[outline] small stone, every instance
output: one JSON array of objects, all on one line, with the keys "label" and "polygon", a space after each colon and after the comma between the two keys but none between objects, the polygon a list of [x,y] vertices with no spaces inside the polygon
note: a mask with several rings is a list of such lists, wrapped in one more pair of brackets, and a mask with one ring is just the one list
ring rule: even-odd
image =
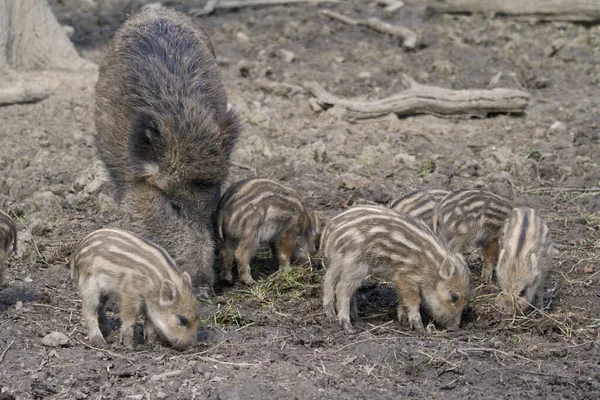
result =
[{"label": "small stone", "polygon": [[549,131],[552,133],[556,133],[561,134],[566,133],[567,129],[567,127],[563,122],[557,121],[550,126]]},{"label": "small stone", "polygon": [[44,337],[41,342],[43,346],[49,347],[53,347],[66,346],[69,342],[69,338],[64,334],[60,332],[52,332]]},{"label": "small stone", "polygon": [[363,71],[358,74],[359,79],[360,78],[363,79],[367,79],[371,77],[372,76],[371,73],[370,73],[366,71]]},{"label": "small stone", "polygon": [[167,398],[167,394],[161,391],[160,391],[156,394],[156,398],[161,399],[163,399]]},{"label": "small stone", "polygon": [[22,280],[26,283],[32,283],[33,281],[33,279],[29,277],[26,277]]},{"label": "small stone", "polygon": [[30,212],[41,211],[47,214],[55,214],[62,213],[63,209],[61,203],[61,198],[50,191],[43,192],[39,192],[34,194],[31,199],[29,203]]},{"label": "small stone", "polygon": [[70,38],[73,36],[74,32],[75,32],[73,27],[69,25],[63,25],[62,28],[66,35]]},{"label": "small stone", "polygon": [[243,32],[238,32],[236,35],[237,39],[244,42],[249,42],[249,39],[247,35]]},{"label": "small stone", "polygon": [[335,60],[337,63],[343,63],[345,61],[344,57],[339,56],[341,57],[336,57]]},{"label": "small stone", "polygon": [[312,110],[316,113],[322,112],[323,110],[324,109],[320,106],[315,98],[310,98],[309,101],[309,105]]},{"label": "small stone", "polygon": [[283,49],[279,50],[279,55],[282,60],[287,63],[292,63],[295,59],[295,55],[293,52],[286,50]]}]

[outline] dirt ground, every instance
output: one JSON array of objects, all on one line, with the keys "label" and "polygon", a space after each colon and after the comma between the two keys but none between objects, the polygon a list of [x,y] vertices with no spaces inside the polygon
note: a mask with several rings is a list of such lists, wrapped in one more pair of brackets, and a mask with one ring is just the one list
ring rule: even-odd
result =
[{"label": "dirt ground", "polygon": [[[277,273],[267,266],[267,252],[257,256],[253,276],[261,280],[256,287],[217,288],[216,297],[202,304],[203,321],[197,347],[181,353],[160,344],[148,345],[140,341],[135,351],[126,351],[115,342],[119,331],[112,333],[110,351],[91,349],[80,321],[80,299],[65,264],[74,246],[88,233],[103,226],[127,226],[127,219],[113,200],[92,141],[95,73],[48,73],[62,83],[53,96],[39,103],[0,108],[0,206],[18,216],[19,248],[12,258],[0,296],[0,398],[111,399],[388,398],[600,398],[600,198],[597,191],[562,191],[556,189],[600,187],[599,149],[600,129],[600,26],[510,20],[502,17],[429,15],[425,2],[413,0],[391,15],[371,0],[347,0],[337,4],[244,8],[201,18],[214,43],[231,103],[243,117],[244,131],[234,153],[229,182],[256,175],[279,180],[297,189],[311,207],[330,216],[361,199],[382,204],[414,188],[437,186],[452,188],[484,187],[538,209],[549,224],[559,251],[546,285],[546,310],[529,316],[499,320],[493,305],[498,288],[479,284],[480,257],[470,257],[474,278],[474,293],[458,333],[429,328],[422,335],[399,325],[394,316],[395,292],[386,284],[373,282],[360,289],[358,334],[348,335],[321,313],[322,271],[301,266]],[[318,113],[312,110],[302,83],[313,80],[339,96],[379,98],[402,91],[401,75],[405,73],[422,83],[456,89],[486,88],[495,75],[502,73],[496,86],[521,89],[532,94],[525,115],[497,115],[486,118],[442,118],[428,115],[352,120],[336,107]],[[98,63],[114,31],[142,1],[97,0],[51,0],[58,21],[75,27],[74,41],[83,56]],[[414,51],[402,50],[397,39],[363,28],[344,25],[318,14],[323,7],[357,17],[373,16],[414,29],[422,35],[422,45]],[[40,339],[55,330],[69,336],[69,344],[58,348],[43,347]],[[165,2],[183,11],[190,9],[191,1]],[[119,322],[116,306],[111,320],[117,330]]]}]

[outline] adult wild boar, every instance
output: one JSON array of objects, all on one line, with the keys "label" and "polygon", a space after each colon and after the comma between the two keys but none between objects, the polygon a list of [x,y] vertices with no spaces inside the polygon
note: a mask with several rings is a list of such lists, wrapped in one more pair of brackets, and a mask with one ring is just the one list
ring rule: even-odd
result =
[{"label": "adult wild boar", "polygon": [[214,281],[213,260],[214,245],[212,218],[219,200],[221,184],[227,176],[230,156],[240,129],[235,113],[227,110],[227,97],[210,38],[197,22],[185,15],[165,8],[143,10],[126,21],[116,34],[100,67],[96,91],[95,119],[97,132],[96,143],[100,157],[115,188],[115,198],[140,223],[142,232],[173,255],[176,261],[191,277],[200,294],[207,295]]}]

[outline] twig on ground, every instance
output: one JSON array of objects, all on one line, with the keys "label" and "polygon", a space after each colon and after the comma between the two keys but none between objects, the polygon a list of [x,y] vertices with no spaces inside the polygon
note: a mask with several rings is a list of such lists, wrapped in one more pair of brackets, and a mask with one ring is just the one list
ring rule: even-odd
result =
[{"label": "twig on ground", "polygon": [[519,19],[535,19],[546,21],[594,22],[600,20],[600,2],[589,0],[529,0],[525,1],[519,0],[447,0],[443,3],[439,3],[429,7],[433,12],[454,13],[477,13],[507,15]]},{"label": "twig on ground", "polygon": [[261,364],[259,363],[237,363],[222,361],[208,357],[204,356],[198,356],[199,359],[206,361],[223,364],[225,365],[240,366],[246,367],[257,366]]},{"label": "twig on ground", "polygon": [[79,339],[76,339],[77,341],[86,347],[95,350],[107,353],[109,356],[117,358],[122,359],[130,363],[130,364],[134,364],[134,360],[129,358],[112,352],[106,349],[99,348],[88,344]]},{"label": "twig on ground", "polygon": [[6,354],[11,347],[14,343],[14,340],[12,340],[7,346],[0,356],[0,363],[2,363]]},{"label": "twig on ground", "polygon": [[378,0],[377,3],[385,6],[384,10],[390,13],[394,12],[403,7],[404,6],[404,2],[399,0]]},{"label": "twig on ground", "polygon": [[400,38],[403,42],[403,46],[409,49],[414,49],[418,43],[418,35],[410,29],[386,23],[376,18],[371,18],[360,20],[351,18],[330,10],[322,10],[321,13],[330,18],[352,26],[364,26],[380,33],[385,33]]},{"label": "twig on ground", "polygon": [[37,303],[32,303],[29,305],[36,307],[50,308],[56,310],[66,312],[76,312],[79,311],[75,309],[71,309],[63,308],[59,307],[45,304]]},{"label": "twig on ground", "polygon": [[552,187],[548,188],[541,188],[529,189],[522,192],[524,194],[540,192],[600,192],[600,187],[584,188],[567,188]]},{"label": "twig on ground", "polygon": [[394,113],[398,115],[430,114],[442,116],[460,115],[475,116],[485,116],[491,113],[522,113],[529,103],[530,94],[517,90],[502,88],[466,90],[455,90],[419,84],[408,76],[404,74],[403,82],[407,89],[400,93],[383,99],[371,101],[359,99],[347,99],[338,97],[328,92],[316,82],[307,82],[303,84],[316,99],[318,104],[324,108],[335,105],[345,108],[349,113],[358,118],[371,118]]},{"label": "twig on ground", "polygon": [[203,8],[196,8],[189,11],[190,15],[197,17],[211,14],[218,9],[231,9],[254,6],[266,6],[285,5],[301,3],[309,3],[313,4],[326,3],[338,3],[340,0],[209,0]]},{"label": "twig on ground", "polygon": [[497,359],[498,360],[497,354],[500,354],[505,356],[508,357],[520,359],[524,361],[530,362],[534,361],[528,358],[517,354],[504,352],[504,351],[496,349],[481,347],[476,347],[474,348],[461,348],[460,351],[467,352],[483,352],[492,353]]}]

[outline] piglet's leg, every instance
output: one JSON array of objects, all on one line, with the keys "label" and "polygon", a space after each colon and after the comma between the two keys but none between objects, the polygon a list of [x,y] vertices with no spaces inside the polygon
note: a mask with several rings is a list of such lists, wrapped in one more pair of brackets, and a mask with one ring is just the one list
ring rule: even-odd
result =
[{"label": "piglet's leg", "polygon": [[499,245],[498,238],[492,238],[485,243],[483,250],[484,250],[483,259],[484,263],[482,271],[482,277],[485,283],[491,283],[493,270],[495,264],[497,260],[498,255]]},{"label": "piglet's leg", "polygon": [[296,236],[294,233],[287,231],[282,235],[281,240],[278,246],[279,269],[284,268],[290,265],[290,261],[295,247],[296,247]]},{"label": "piglet's leg", "polygon": [[256,249],[256,244],[247,240],[246,242],[242,241],[235,252],[235,256],[238,269],[238,273],[241,280],[247,285],[253,285],[255,282],[251,275],[250,268],[250,261]]},{"label": "piglet's leg", "polygon": [[144,337],[147,343],[151,343],[156,341],[157,336],[156,329],[150,318],[146,314],[144,322]]},{"label": "piglet's leg", "polygon": [[545,279],[544,279],[539,283],[534,300],[534,306],[540,310],[544,309],[543,308],[543,299],[544,291]]},{"label": "piglet's leg", "polygon": [[355,332],[350,321],[350,311],[352,299],[356,291],[368,275],[369,270],[368,266],[362,265],[353,273],[347,273],[342,275],[336,288],[336,295],[338,318],[340,324],[347,333],[353,333]]},{"label": "piglet's leg", "polygon": [[105,306],[109,296],[100,296],[100,302],[97,310],[99,325],[101,331],[104,336],[108,336],[112,331],[112,327],[111,329],[105,310]]},{"label": "piglet's leg", "polygon": [[100,348],[106,348],[107,344],[100,329],[97,312],[100,305],[100,301],[99,296],[95,293],[91,293],[88,291],[83,290],[82,310],[82,315],[87,324],[90,343],[94,346]]},{"label": "piglet's leg", "polygon": [[234,250],[227,244],[225,244],[221,251],[221,260],[222,262],[220,274],[220,279],[230,284],[233,282],[232,272],[232,268],[235,254]]},{"label": "piglet's leg", "polygon": [[133,349],[133,341],[134,327],[141,308],[141,302],[136,298],[122,294],[120,297],[121,317],[122,324],[121,325],[121,331],[120,340],[123,345],[129,349]]},{"label": "piglet's leg", "polygon": [[[394,278],[398,294],[399,301],[399,311],[402,304],[403,304],[408,312],[408,320],[409,324],[412,329],[422,330],[424,328],[419,311],[421,302],[421,299],[418,286],[402,277],[396,277]],[[404,318],[404,310],[402,310],[402,315],[398,310],[398,318]]]}]

